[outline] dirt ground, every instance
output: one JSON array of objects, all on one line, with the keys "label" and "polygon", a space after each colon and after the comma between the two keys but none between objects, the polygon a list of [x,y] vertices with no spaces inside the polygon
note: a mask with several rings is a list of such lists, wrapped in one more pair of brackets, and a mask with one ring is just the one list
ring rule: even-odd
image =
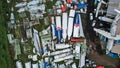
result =
[{"label": "dirt ground", "polygon": [[94,52],[90,54],[89,53],[88,57],[93,60],[99,65],[109,66],[111,68],[119,68],[117,67],[118,61],[117,59],[114,59],[106,55],[101,55],[97,53],[99,52]]}]

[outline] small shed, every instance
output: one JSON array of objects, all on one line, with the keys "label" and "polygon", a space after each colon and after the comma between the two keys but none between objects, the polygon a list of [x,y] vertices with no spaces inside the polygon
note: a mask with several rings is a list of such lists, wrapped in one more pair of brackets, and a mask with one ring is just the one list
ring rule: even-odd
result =
[{"label": "small shed", "polygon": [[15,22],[14,14],[12,12],[10,18],[12,24],[16,23]]},{"label": "small shed", "polygon": [[27,5],[27,2],[20,2],[22,3],[18,3],[14,6],[17,7],[20,8],[18,7],[23,7]]},{"label": "small shed", "polygon": [[37,61],[38,59],[37,60],[37,55],[33,55],[32,59],[33,61]]},{"label": "small shed", "polygon": [[39,68],[38,65],[38,63],[34,63],[36,64],[32,64],[32,68]]},{"label": "small shed", "polygon": [[25,68],[31,68],[31,62],[26,62],[25,64]]},{"label": "small shed", "polygon": [[13,34],[7,34],[8,40],[11,45],[14,41],[13,40],[13,37],[14,39]]},{"label": "small shed", "polygon": [[22,62],[19,60],[17,61],[16,62],[16,68],[23,68]]}]

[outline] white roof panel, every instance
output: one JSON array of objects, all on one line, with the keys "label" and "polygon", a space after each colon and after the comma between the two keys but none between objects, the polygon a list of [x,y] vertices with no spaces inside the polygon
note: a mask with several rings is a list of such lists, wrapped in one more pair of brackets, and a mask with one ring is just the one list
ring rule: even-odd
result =
[{"label": "white roof panel", "polygon": [[20,13],[25,11],[25,8],[21,8],[16,12],[19,12]]},{"label": "white roof panel", "polygon": [[35,5],[39,3],[39,1],[37,0],[35,1],[31,1],[27,4],[30,6],[31,5]]},{"label": "white roof panel", "polygon": [[70,17],[74,17],[75,13],[75,12],[76,11],[71,9],[69,15]]},{"label": "white roof panel", "polygon": [[62,50],[53,52],[49,55],[55,55],[67,52],[71,51],[71,49],[64,49]]},{"label": "white roof panel", "polygon": [[32,68],[38,68],[38,63],[34,64],[32,64]]},{"label": "white roof panel", "polygon": [[65,59],[69,59],[75,57],[73,55],[69,55],[58,59],[55,59],[54,62],[57,62],[65,60]]},{"label": "white roof panel", "polygon": [[16,63],[16,67],[19,68],[23,68],[22,63],[23,62],[17,61]]},{"label": "white roof panel", "polygon": [[37,55],[33,55],[33,58],[32,56],[33,61],[37,61],[38,59],[37,60]]},{"label": "white roof panel", "polygon": [[25,64],[25,68],[31,68],[31,62],[26,62]]},{"label": "white roof panel", "polygon": [[56,49],[62,49],[70,47],[72,47],[72,45],[66,44],[57,44],[55,45]]},{"label": "white roof panel", "polygon": [[12,12],[11,15],[10,19],[15,19],[14,16],[14,14]]},{"label": "white roof panel", "polygon": [[110,39],[119,40],[120,40],[120,35],[116,35],[116,37],[110,36],[112,35],[108,32],[104,31],[103,30],[94,28],[95,31],[100,34]]},{"label": "white roof panel", "polygon": [[27,5],[27,2],[21,2],[23,3],[19,3],[14,6],[16,7],[22,7]]},{"label": "white roof panel", "polygon": [[62,23],[63,31],[65,29],[66,31],[67,27],[68,17],[68,14],[67,13],[63,13],[62,16]]},{"label": "white roof panel", "polygon": [[56,16],[56,27],[61,29],[61,16]]},{"label": "white roof panel", "polygon": [[70,38],[72,34],[73,28],[73,18],[69,18],[68,21],[68,25],[69,23],[67,34],[68,32],[68,38]]}]

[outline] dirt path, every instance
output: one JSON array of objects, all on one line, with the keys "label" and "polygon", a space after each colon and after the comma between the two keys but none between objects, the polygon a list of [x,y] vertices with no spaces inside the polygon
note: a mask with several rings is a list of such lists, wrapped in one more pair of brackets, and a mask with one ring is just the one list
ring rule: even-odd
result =
[{"label": "dirt path", "polygon": [[90,53],[89,58],[94,60],[97,64],[107,66],[111,66],[113,68],[118,68],[116,66],[118,62],[118,60],[114,59],[111,58],[111,57],[104,55],[100,55],[96,52],[95,52],[91,54]]}]

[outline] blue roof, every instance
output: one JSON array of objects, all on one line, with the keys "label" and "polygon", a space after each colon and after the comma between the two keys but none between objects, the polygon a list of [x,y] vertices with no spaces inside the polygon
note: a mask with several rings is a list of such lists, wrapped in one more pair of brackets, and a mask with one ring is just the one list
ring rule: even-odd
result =
[{"label": "blue roof", "polygon": [[120,44],[120,40],[115,40],[115,42],[114,40],[115,44]]},{"label": "blue roof", "polygon": [[77,24],[81,23],[80,22],[79,20],[80,18],[79,13],[75,13],[74,22],[72,23]]},{"label": "blue roof", "polygon": [[60,42],[62,38],[62,30],[57,30],[57,36],[58,42]]},{"label": "blue roof", "polygon": [[56,25],[54,24],[53,23],[54,29],[55,36],[57,36],[57,34]]},{"label": "blue roof", "polygon": [[86,7],[88,4],[84,3],[86,4],[77,4],[77,6],[79,9],[82,8]]},{"label": "blue roof", "polygon": [[52,64],[48,64],[48,62],[44,62],[44,68],[52,68]]}]

